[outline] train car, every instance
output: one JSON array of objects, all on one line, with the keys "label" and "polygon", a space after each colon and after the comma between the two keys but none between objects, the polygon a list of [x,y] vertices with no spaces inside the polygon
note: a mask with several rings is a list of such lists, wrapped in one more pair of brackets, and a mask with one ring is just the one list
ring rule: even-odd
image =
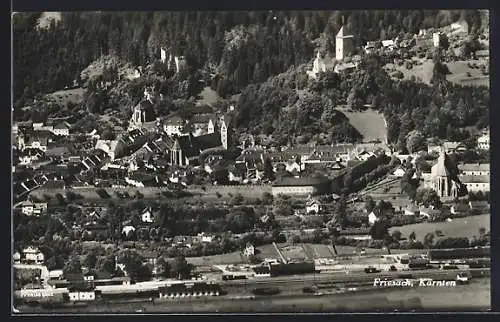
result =
[{"label": "train car", "polygon": [[443,260],[459,259],[482,258],[488,258],[491,256],[490,247],[481,247],[454,249],[433,249],[428,251],[428,256],[432,261]]},{"label": "train car", "polygon": [[222,294],[221,288],[219,284],[211,282],[201,282],[196,281],[190,282],[178,283],[159,288],[159,298],[167,298],[171,299],[178,298],[191,297],[214,296],[218,296]]},{"label": "train car", "polygon": [[270,265],[270,276],[280,276],[289,275],[315,273],[315,266],[314,262],[292,262],[290,263],[282,263]]}]

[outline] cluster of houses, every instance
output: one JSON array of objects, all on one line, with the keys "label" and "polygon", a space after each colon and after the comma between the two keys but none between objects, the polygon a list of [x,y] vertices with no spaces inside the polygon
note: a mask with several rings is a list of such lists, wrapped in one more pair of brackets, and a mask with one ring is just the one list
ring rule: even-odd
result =
[{"label": "cluster of houses", "polygon": [[20,252],[16,252],[13,254],[13,258],[14,264],[20,264],[43,265],[45,260],[44,254],[37,248],[37,247],[29,246],[25,248]]}]

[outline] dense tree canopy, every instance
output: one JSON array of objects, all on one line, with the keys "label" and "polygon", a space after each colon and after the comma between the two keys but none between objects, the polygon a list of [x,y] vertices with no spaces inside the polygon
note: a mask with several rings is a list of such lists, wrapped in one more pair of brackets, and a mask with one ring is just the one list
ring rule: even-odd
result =
[{"label": "dense tree canopy", "polygon": [[441,10],[409,11],[382,10],[378,11],[341,11],[247,12],[210,11],[188,12],[111,12],[62,13],[62,20],[46,29],[34,28],[41,13],[30,13],[16,14],[13,19],[14,31],[14,100],[31,97],[40,92],[48,92],[72,85],[74,80],[79,80],[79,72],[102,55],[115,55],[139,67],[158,58],[160,47],[165,47],[171,54],[184,55],[189,67],[189,73],[201,68],[219,74],[215,87],[232,91],[242,88],[248,84],[262,82],[270,76],[283,72],[292,66],[297,66],[308,61],[314,50],[311,40],[322,37],[323,47],[333,49],[334,39],[344,17],[348,28],[353,32],[358,46],[365,41],[392,38],[402,33],[416,33],[421,28],[437,27],[447,25],[459,19],[466,19],[473,32],[486,27],[478,10]]}]

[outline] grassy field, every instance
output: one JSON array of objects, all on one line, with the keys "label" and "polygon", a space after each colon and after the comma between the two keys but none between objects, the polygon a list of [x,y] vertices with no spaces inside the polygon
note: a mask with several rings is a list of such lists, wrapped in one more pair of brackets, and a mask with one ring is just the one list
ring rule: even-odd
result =
[{"label": "grassy field", "polygon": [[77,104],[81,103],[83,99],[84,89],[82,88],[73,88],[75,89],[61,90],[46,95],[46,98],[50,100],[63,106],[64,106],[69,102],[73,102],[71,103]]},{"label": "grassy field", "polygon": [[424,223],[415,224],[399,227],[392,227],[390,231],[398,230],[402,232],[402,237],[408,238],[410,234],[414,231],[418,240],[422,241],[424,237],[427,233],[433,233],[437,230],[441,230],[445,236],[443,237],[463,237],[472,238],[474,235],[479,237],[479,228],[484,227],[488,232],[490,229],[490,215],[483,215],[461,218],[457,218],[450,222]]},{"label": "grassy field", "polygon": [[401,71],[403,74],[405,80],[410,80],[413,76],[422,82],[429,85],[432,78],[433,68],[434,65],[431,60],[421,62],[423,64],[415,65],[415,63],[411,69],[407,69],[404,64],[400,66],[393,64],[386,64],[385,68],[391,76],[395,71]]},{"label": "grassy field", "polygon": [[360,112],[351,112],[343,110],[343,112],[349,120],[350,124],[360,132],[363,137],[363,141],[367,142],[372,141],[379,140],[385,143],[387,135],[387,131],[383,115],[369,108],[368,110]]},{"label": "grassy field", "polygon": [[[447,76],[447,80],[454,83],[458,84],[474,86],[489,86],[489,76],[483,75],[479,68],[470,68],[468,65],[469,62],[462,61],[458,61],[447,64],[451,74]],[[476,64],[489,64],[484,60],[474,60],[469,63]],[[468,72],[470,76],[467,75]]]},{"label": "grassy field", "polygon": [[200,98],[197,102],[197,105],[210,105],[215,104],[218,100],[219,99],[219,95],[209,87],[205,87],[200,94]]},{"label": "grassy field", "polygon": [[[447,75],[447,80],[457,84],[477,86],[482,85],[489,85],[489,77],[482,74],[480,69],[468,67],[468,63],[477,64],[487,64],[486,60],[471,60],[469,61],[459,61],[446,63],[451,73],[452,74]],[[394,70],[403,72],[404,79],[410,80],[412,76],[414,76],[423,83],[430,84],[432,77],[434,65],[432,60],[419,60],[423,63],[417,65],[413,65],[412,69],[407,69],[404,64],[401,67],[393,64],[388,64],[384,67],[392,76]],[[413,59],[416,61],[420,59]],[[469,73],[469,77],[467,73]]]},{"label": "grassy field", "polygon": [[293,260],[304,260],[308,258],[308,257],[301,245],[295,245],[291,246],[287,246],[281,247],[281,250],[285,258]]}]

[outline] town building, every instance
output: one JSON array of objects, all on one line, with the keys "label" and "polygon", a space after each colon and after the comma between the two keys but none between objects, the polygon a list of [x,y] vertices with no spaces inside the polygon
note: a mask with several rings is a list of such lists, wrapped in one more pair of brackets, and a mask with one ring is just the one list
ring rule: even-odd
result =
[{"label": "town building", "polygon": [[36,137],[32,136],[34,137],[30,137],[27,142],[23,145],[25,149],[27,148],[31,148],[40,150],[44,152],[47,151],[49,140],[47,137]]},{"label": "town building", "polygon": [[217,118],[215,114],[211,113],[205,114],[197,114],[192,117],[190,121],[192,125],[192,132],[193,136],[198,136],[207,134],[211,134],[215,133],[215,130],[217,122]]},{"label": "town building", "polygon": [[376,222],[377,222],[379,218],[377,216],[373,210],[368,216],[368,221],[370,225],[372,225]]},{"label": "town building", "polygon": [[65,122],[58,123],[60,124],[55,125],[52,132],[57,136],[68,136],[70,133],[71,126],[69,123]]},{"label": "town building", "polygon": [[147,207],[149,208],[144,209],[142,213],[141,214],[141,221],[144,223],[152,223],[154,220],[154,216],[153,216],[151,207]]},{"label": "town building", "polygon": [[160,50],[160,59],[162,63],[166,63],[167,61],[167,54],[166,49],[162,48]]},{"label": "town building", "polygon": [[372,240],[372,237],[369,229],[365,229],[361,228],[362,229],[352,229],[340,230],[338,234],[340,236],[338,237],[343,237],[347,239],[358,240],[368,240],[366,241]]},{"label": "town building", "polygon": [[243,253],[245,254],[243,255],[247,257],[255,255],[255,248],[251,243],[247,243],[247,244]]},{"label": "town building", "polygon": [[319,50],[318,49],[317,55],[314,61],[313,62],[313,66],[312,70],[308,71],[307,72],[308,76],[313,79],[316,79],[320,73],[324,73],[329,70],[333,70],[336,64],[335,60],[331,58],[327,55],[322,56]]},{"label": "town building", "polygon": [[403,177],[406,172],[402,167],[398,167],[392,174],[394,177],[399,177],[397,178]]},{"label": "town building", "polygon": [[478,149],[483,150],[490,150],[490,135],[489,130],[485,131],[484,131],[482,135],[478,138],[477,143]]},{"label": "town building", "polygon": [[142,129],[148,131],[156,131],[160,126],[160,120],[155,117],[153,105],[152,91],[153,90],[146,88],[144,93],[144,97],[137,105],[133,107],[133,111],[132,116],[129,123],[128,131],[132,131],[138,129]]},{"label": "town building", "polygon": [[435,48],[439,48],[440,46],[440,40],[441,34],[438,32],[434,32],[432,36],[433,44]]},{"label": "town building", "polygon": [[327,190],[328,181],[324,179],[308,178],[283,178],[283,179],[273,184],[272,189],[272,195],[277,196],[281,194],[284,195],[311,196],[315,195],[323,190]]},{"label": "town building", "polygon": [[68,293],[69,301],[74,302],[83,302],[94,301],[96,298],[95,290],[91,287],[86,285],[81,285],[83,286],[73,286],[68,289]]},{"label": "town building", "polygon": [[23,202],[18,206],[21,208],[21,212],[26,215],[29,216],[38,216],[43,214],[46,213],[47,209],[47,203],[42,202],[38,203],[36,203],[32,202],[28,200]]},{"label": "town building", "polygon": [[311,200],[307,202],[305,210],[306,210],[306,214],[312,213],[316,214],[320,213],[321,209],[321,204],[318,200],[314,199]]},{"label": "town building", "polygon": [[459,164],[458,167],[459,171],[461,175],[470,176],[490,176],[490,164],[488,163],[469,163],[467,164]]},{"label": "town building", "polygon": [[44,258],[45,260],[44,254],[36,247],[28,246],[22,250],[22,255],[20,261],[27,264],[36,264],[40,265],[44,263]]},{"label": "town building", "polygon": [[466,186],[468,192],[490,192],[490,176],[480,175],[475,175],[471,176],[465,175],[459,175],[458,177],[461,183]]},{"label": "town building", "polygon": [[167,135],[172,136],[177,135],[179,136],[183,134],[183,130],[185,123],[185,121],[179,116],[174,116],[167,119],[164,125],[164,131],[165,131]]}]

